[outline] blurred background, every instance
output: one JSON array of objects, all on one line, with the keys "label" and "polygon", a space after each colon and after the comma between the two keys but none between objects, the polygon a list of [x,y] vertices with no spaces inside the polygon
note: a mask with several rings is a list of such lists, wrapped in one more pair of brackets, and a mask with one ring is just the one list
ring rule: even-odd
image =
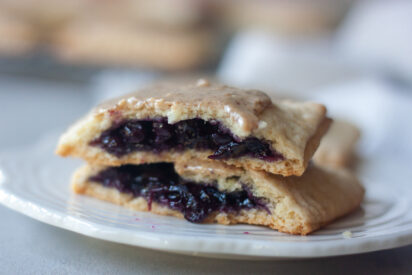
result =
[{"label": "blurred background", "polygon": [[[372,184],[376,182],[412,184],[412,1],[406,0],[126,0],[0,0],[0,158],[10,161],[8,152],[28,162],[38,157],[29,157],[42,141],[53,148],[59,134],[96,104],[107,98],[130,92],[162,77],[210,77],[235,86],[260,89],[274,96],[317,101],[327,104],[330,116],[340,123],[331,128],[330,137],[322,142],[324,153],[318,156],[323,161],[351,167],[362,170],[361,177]],[[117,246],[85,238],[38,223],[0,206],[0,216],[5,221],[0,228],[0,264],[7,274],[22,274],[36,267],[44,274],[61,274],[65,271],[113,266],[116,273],[127,266],[172,272],[174,266],[190,263],[206,270],[212,267],[221,272],[222,262],[168,255],[148,250]],[[407,250],[317,261],[305,261],[306,265],[289,262],[295,271],[302,268],[331,273],[351,267],[362,270],[403,274],[401,268],[410,269],[410,246]],[[225,270],[242,269],[255,271],[260,267],[268,273],[280,268],[260,263],[240,265],[230,262]],[[353,162],[353,152],[357,152],[358,161]],[[339,157],[332,156],[338,147]],[[48,158],[51,153],[40,151]]]},{"label": "blurred background", "polygon": [[54,128],[63,128],[87,111],[90,107],[107,98],[130,92],[159,78],[188,76],[193,78],[207,76],[235,86],[261,89],[276,96],[319,101],[326,104],[333,118],[347,121],[361,132],[358,150],[362,156],[390,155],[409,161],[412,154],[410,121],[412,109],[412,1],[354,0],[153,0],[0,0],[0,127],[13,130],[2,131],[2,149],[31,143]]}]

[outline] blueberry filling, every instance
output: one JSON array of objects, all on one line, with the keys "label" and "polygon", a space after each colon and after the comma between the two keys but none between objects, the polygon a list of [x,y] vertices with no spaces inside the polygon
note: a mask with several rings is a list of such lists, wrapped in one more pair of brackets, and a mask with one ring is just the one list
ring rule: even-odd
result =
[{"label": "blueberry filling", "polygon": [[169,124],[166,118],[151,120],[124,120],[115,124],[90,143],[93,146],[99,146],[111,154],[120,157],[136,151],[148,151],[156,153],[172,149],[180,151],[187,149],[208,150],[215,151],[209,158],[212,159],[226,159],[247,156],[264,160],[269,162],[283,160],[283,156],[272,149],[270,144],[255,137],[249,137],[241,140],[232,134],[218,122],[214,121],[206,121],[197,118],[193,119],[183,120],[173,124]]},{"label": "blueberry filling", "polygon": [[222,212],[237,212],[243,209],[262,209],[270,213],[268,209],[263,202],[262,198],[255,197],[247,187],[243,185],[242,190],[230,192],[224,192],[217,189],[214,184],[196,183],[181,178],[174,170],[173,164],[169,163],[154,163],[156,164],[133,165],[128,165],[108,168],[89,178],[90,181],[96,182],[108,187],[114,188],[123,193],[127,193],[131,194],[135,197],[143,197],[147,200],[150,211],[153,202],[166,206],[174,210],[180,211],[188,221],[197,223],[203,221],[210,214],[217,211]]}]

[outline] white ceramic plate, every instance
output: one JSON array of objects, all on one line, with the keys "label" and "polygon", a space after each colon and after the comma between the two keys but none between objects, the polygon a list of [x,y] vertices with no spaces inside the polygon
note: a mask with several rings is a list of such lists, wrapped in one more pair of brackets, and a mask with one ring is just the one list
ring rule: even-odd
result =
[{"label": "white ceramic plate", "polygon": [[[364,180],[367,190],[367,195],[361,209],[354,213],[309,236],[295,236],[276,232],[262,227],[241,225],[230,226],[193,224],[183,220],[146,213],[135,212],[90,198],[72,194],[69,188],[69,181],[71,173],[80,162],[56,157],[52,154],[56,139],[54,135],[30,149],[10,154],[2,154],[0,161],[0,202],[12,209],[43,222],[92,237],[120,243],[178,253],[223,258],[309,258],[353,254],[396,247],[412,243],[412,193],[407,186],[403,188],[402,182],[378,183],[371,179]],[[365,173],[370,174],[381,168],[368,166]],[[352,237],[348,238],[343,235],[344,231],[351,231]]]}]

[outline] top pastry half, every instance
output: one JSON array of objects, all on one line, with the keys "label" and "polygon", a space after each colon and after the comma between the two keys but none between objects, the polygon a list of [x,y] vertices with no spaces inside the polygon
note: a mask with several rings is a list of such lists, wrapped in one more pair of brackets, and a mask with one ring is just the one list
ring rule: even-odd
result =
[{"label": "top pastry half", "polygon": [[303,174],[322,137],[329,127],[330,119],[325,117],[326,110],[323,105],[309,102],[302,103],[283,100],[273,100],[264,93],[256,90],[243,90],[202,80],[189,83],[159,83],[131,94],[101,104],[70,128],[60,139],[57,151],[61,156],[73,156],[82,158],[92,164],[115,166],[126,164],[136,164],[156,162],[173,162],[177,160],[202,159],[209,159],[247,169],[261,170],[286,176]]}]

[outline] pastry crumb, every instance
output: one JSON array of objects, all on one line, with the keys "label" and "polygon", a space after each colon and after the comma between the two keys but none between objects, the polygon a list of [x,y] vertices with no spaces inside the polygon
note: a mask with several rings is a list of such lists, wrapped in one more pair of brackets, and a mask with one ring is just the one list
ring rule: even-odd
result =
[{"label": "pastry crumb", "polygon": [[352,237],[352,232],[350,231],[344,231],[342,234],[345,239],[353,238]]},{"label": "pastry crumb", "polygon": [[196,86],[199,87],[206,87],[210,86],[209,80],[208,82],[206,79],[200,78],[202,79],[198,79],[197,82]]}]

